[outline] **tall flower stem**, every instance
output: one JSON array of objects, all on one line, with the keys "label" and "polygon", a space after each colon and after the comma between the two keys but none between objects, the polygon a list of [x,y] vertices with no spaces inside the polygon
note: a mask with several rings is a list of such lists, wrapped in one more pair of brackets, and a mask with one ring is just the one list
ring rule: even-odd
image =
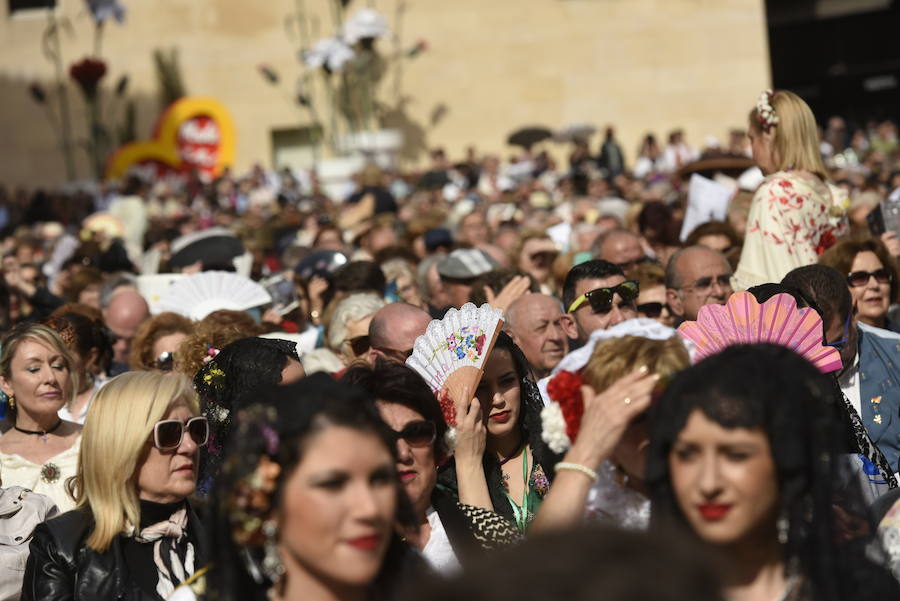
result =
[{"label": "tall flower stem", "polygon": [[76,179],[76,173],[72,147],[71,115],[61,51],[60,32],[60,26],[56,19],[54,9],[50,8],[48,12],[48,24],[43,37],[44,54],[54,66],[57,94],[60,110],[60,124],[59,131],[61,150],[65,165],[67,181],[72,181]]}]

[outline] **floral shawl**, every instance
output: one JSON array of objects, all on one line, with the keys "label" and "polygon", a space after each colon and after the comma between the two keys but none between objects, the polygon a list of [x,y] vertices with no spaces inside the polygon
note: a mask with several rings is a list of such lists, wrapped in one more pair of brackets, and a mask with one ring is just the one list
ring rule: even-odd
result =
[{"label": "floral shawl", "polygon": [[781,171],[768,176],[755,193],[748,218],[744,245],[739,264],[734,276],[733,287],[738,291],[764,283],[781,281],[788,272],[798,267],[817,263],[818,257],[847,230],[845,214],[848,205],[846,193],[835,186],[788,171]]}]

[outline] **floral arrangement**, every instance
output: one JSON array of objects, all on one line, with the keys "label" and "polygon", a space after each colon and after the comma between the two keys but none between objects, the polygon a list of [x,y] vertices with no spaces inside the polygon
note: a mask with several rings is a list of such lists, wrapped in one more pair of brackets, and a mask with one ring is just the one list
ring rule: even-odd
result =
[{"label": "floral arrangement", "polygon": [[774,107],[770,104],[774,93],[770,88],[762,92],[757,102],[756,108],[759,121],[765,131],[779,123],[779,118],[775,111]]},{"label": "floral arrangement", "polygon": [[207,364],[211,361],[219,354],[220,350],[214,347],[210,346],[207,349],[206,355],[203,359],[203,365]]},{"label": "floral arrangement", "polygon": [[579,371],[573,372],[563,370],[552,377],[547,386],[547,390],[551,402],[541,410],[542,432],[542,438],[555,453],[561,453],[569,449],[577,436],[584,410],[584,404],[580,389],[582,384]]}]

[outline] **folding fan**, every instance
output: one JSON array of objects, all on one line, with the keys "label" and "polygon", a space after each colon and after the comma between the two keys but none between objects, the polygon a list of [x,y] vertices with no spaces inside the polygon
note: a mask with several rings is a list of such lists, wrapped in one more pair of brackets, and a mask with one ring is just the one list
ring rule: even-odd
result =
[{"label": "folding fan", "polygon": [[731,295],[726,305],[705,305],[699,311],[698,320],[685,322],[678,329],[681,336],[695,343],[695,361],[717,353],[729,346],[737,344],[770,343],[788,347],[811,362],[823,373],[839,370],[843,366],[837,348],[823,345],[823,333],[822,320],[812,308],[798,309],[794,298],[787,294],[777,294],[760,305],[750,292],[739,292]]},{"label": "folding fan", "polygon": [[464,401],[463,394],[473,395],[483,374],[483,367],[495,343],[503,324],[502,311],[485,304],[477,309],[473,303],[466,303],[459,311],[452,307],[442,320],[435,320],[431,322],[423,335],[417,338],[413,351],[406,363],[423,377],[435,393],[445,387],[450,398],[441,398],[442,409],[449,425],[454,425],[452,401]]},{"label": "folding fan", "polygon": [[218,271],[207,271],[190,276],[173,283],[157,305],[160,311],[172,311],[197,320],[203,319],[207,315],[217,310],[225,309],[243,311],[272,302],[271,296],[261,285],[249,279],[234,273]]}]

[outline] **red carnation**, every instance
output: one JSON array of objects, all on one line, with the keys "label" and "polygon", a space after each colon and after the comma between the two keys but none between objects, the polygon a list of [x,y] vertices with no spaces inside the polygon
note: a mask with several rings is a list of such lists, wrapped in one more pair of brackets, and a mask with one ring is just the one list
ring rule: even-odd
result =
[{"label": "red carnation", "polygon": [[447,389],[441,389],[437,394],[437,399],[441,409],[444,420],[449,427],[456,427],[456,409]]},{"label": "red carnation", "polygon": [[548,382],[547,390],[551,399],[559,403],[566,425],[566,432],[570,440],[574,442],[577,436],[584,410],[584,404],[580,388],[582,384],[579,374],[563,370]]},{"label": "red carnation", "polygon": [[91,98],[95,97],[99,83],[105,75],[107,71],[106,64],[101,60],[88,57],[78,62],[71,65],[69,71],[70,77],[79,85],[86,97]]}]

